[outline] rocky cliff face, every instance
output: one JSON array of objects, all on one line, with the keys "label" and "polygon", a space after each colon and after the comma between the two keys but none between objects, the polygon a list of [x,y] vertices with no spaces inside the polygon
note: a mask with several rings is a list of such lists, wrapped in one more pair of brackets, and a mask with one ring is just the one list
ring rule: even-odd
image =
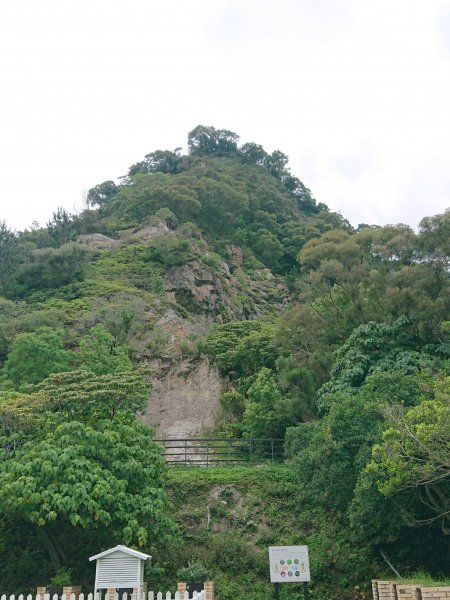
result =
[{"label": "rocky cliff face", "polygon": [[231,283],[231,275],[227,263],[223,262],[218,266],[216,274],[199,261],[193,261],[186,265],[171,268],[167,272],[165,278],[167,289],[172,294],[173,300],[195,316],[201,314],[211,316],[219,322],[223,322],[223,315],[226,311],[236,319],[245,318],[242,308],[235,300],[235,296],[227,283]]},{"label": "rocky cliff face", "polygon": [[223,261],[214,270],[198,261],[193,261],[185,265],[173,267],[166,272],[165,278],[166,288],[171,295],[173,300],[193,315],[203,315],[211,317],[213,321],[221,323],[225,320],[236,320],[257,319],[264,315],[269,304],[272,310],[281,311],[287,301],[287,288],[281,281],[274,277],[267,268],[257,272],[258,279],[252,280],[246,276],[240,271],[241,278],[231,273],[230,265]]},{"label": "rocky cliff face", "polygon": [[[155,427],[157,437],[172,438],[198,437],[213,429],[220,406],[221,382],[217,368],[206,357],[196,358],[196,343],[208,334],[212,326],[234,320],[258,319],[281,312],[286,307],[288,291],[282,280],[264,268],[246,273],[243,250],[237,246],[229,245],[226,253],[228,257],[226,261],[212,251],[204,239],[191,241],[191,252],[185,264],[167,268],[163,274],[164,291],[151,297],[147,296],[140,299],[143,305],[141,312],[149,321],[129,342],[136,360],[146,362],[159,373],[153,380],[153,391],[143,420]],[[179,238],[178,232],[168,228],[163,219],[144,226],[123,231],[117,241],[98,233],[80,236],[80,242],[99,250],[121,248],[130,244],[154,246],[162,236],[175,240]]]},{"label": "rocky cliff face", "polygon": [[244,277],[240,279],[233,275],[229,265],[223,261],[214,270],[197,259],[185,265],[169,268],[164,277],[166,289],[172,305],[160,318],[155,327],[167,341],[164,354],[167,362],[157,363],[162,373],[154,382],[154,388],[145,417],[146,422],[155,426],[157,436],[167,438],[181,438],[198,437],[213,429],[220,406],[220,396],[222,384],[217,368],[205,357],[199,359],[183,358],[182,346],[206,335],[213,325],[222,323],[226,320],[240,320],[261,318],[269,306],[274,310],[282,310],[287,300],[287,288],[268,271],[261,272],[257,281]]},{"label": "rocky cliff face", "polygon": [[220,407],[219,401],[221,385],[219,374],[215,365],[206,357],[198,358],[183,359],[165,364],[160,362],[160,376],[153,381],[153,390],[146,413],[143,418],[145,422],[154,426],[156,430],[156,437],[173,438],[197,437],[204,432],[213,428],[216,415]]}]

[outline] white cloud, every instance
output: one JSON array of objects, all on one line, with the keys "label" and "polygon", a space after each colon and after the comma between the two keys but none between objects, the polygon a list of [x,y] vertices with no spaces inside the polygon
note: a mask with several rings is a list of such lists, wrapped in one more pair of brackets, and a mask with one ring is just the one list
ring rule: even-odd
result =
[{"label": "white cloud", "polygon": [[422,216],[443,211],[450,202],[448,140],[450,136],[450,54],[448,46],[449,1],[367,0],[225,0],[184,2],[96,0],[21,0],[4,5],[0,22],[0,75],[3,89],[0,99],[0,217],[17,228],[27,227],[34,220],[44,223],[59,204],[71,209],[80,203],[84,189],[124,174],[129,166],[154,149],[184,146],[188,131],[199,123],[236,130],[243,142],[256,141],[270,150],[278,148],[290,155],[292,171],[313,191],[315,197],[354,222],[406,222],[416,225]]}]

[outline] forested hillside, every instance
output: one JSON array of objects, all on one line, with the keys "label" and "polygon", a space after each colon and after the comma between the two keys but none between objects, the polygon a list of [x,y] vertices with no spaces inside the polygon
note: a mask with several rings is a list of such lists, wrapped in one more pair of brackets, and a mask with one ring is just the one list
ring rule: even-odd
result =
[{"label": "forested hillside", "polygon": [[[114,543],[137,545],[154,556],[150,580],[173,586],[173,563],[183,567],[189,560],[202,562],[221,584],[219,600],[238,596],[235,581],[242,579],[241,589],[258,589],[258,597],[269,597],[264,567],[267,544],[308,543],[313,557],[313,598],[363,598],[372,575],[389,570],[385,556],[404,574],[422,568],[436,577],[448,570],[450,518],[450,409],[449,405],[450,311],[449,274],[450,212],[423,218],[417,233],[405,225],[352,227],[347,220],[316,201],[303,183],[288,170],[288,159],[280,150],[269,154],[258,143],[241,144],[235,132],[199,126],[189,133],[187,155],[177,149],[152,151],[115,182],[107,180],[88,191],[85,210],[74,216],[59,207],[47,225],[15,233],[2,221],[0,231],[0,592],[26,590],[55,576],[89,584],[90,578],[86,557]],[[208,476],[198,471],[168,474],[150,423],[159,433],[209,433],[221,437],[285,439],[285,466]],[[205,502],[214,507],[216,528],[195,513]],[[190,507],[190,490],[203,499]],[[273,508],[288,512],[287,524]],[[231,534],[241,537],[237,547]],[[202,402],[194,409],[193,396]]]}]

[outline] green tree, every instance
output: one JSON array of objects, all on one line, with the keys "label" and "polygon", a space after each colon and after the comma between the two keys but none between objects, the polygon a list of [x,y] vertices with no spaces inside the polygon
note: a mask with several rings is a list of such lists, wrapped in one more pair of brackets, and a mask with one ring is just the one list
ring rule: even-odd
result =
[{"label": "green tree", "polygon": [[148,253],[149,258],[154,261],[167,268],[182,265],[188,263],[192,258],[191,247],[187,239],[173,238],[163,235],[153,237]]},{"label": "green tree", "polygon": [[58,207],[56,211],[53,212],[52,219],[47,222],[47,233],[52,241],[52,245],[57,246],[71,242],[74,238],[76,234],[73,225],[73,217],[62,207]]},{"label": "green tree", "polygon": [[432,217],[426,217],[419,223],[419,242],[422,253],[422,257],[444,271],[448,270],[450,258],[450,209],[447,209],[443,214],[439,214]]},{"label": "green tree", "polygon": [[277,385],[276,379],[268,368],[264,367],[258,372],[254,381],[248,390],[247,397],[244,403],[244,412],[242,420],[242,429],[245,437],[254,438],[282,438],[288,423],[283,408],[283,398]]},{"label": "green tree", "polygon": [[86,267],[92,252],[87,248],[77,243],[69,243],[57,248],[33,249],[28,259],[20,265],[15,276],[18,285],[22,295],[27,295],[33,291],[60,287],[83,279]]},{"label": "green tree", "polygon": [[433,355],[428,353],[428,348],[422,348],[413,324],[408,318],[402,317],[392,324],[370,322],[356,328],[345,343],[335,352],[335,360],[329,381],[323,385],[319,392],[319,408],[326,409],[327,403],[327,397],[331,394],[341,391],[348,393],[356,392],[365,382],[367,377],[373,373],[395,371],[405,375],[414,374],[426,369],[431,370],[435,361]]},{"label": "green tree", "polygon": [[268,156],[267,152],[264,150],[263,146],[255,143],[246,143],[239,148],[239,153],[243,162],[260,166],[264,166]]},{"label": "green tree", "polygon": [[237,152],[237,143],[239,139],[238,135],[228,130],[222,129],[222,130],[209,126],[205,126],[199,125],[188,134],[188,147],[191,154],[199,154],[197,155],[210,154],[225,155]]},{"label": "green tree", "polygon": [[0,294],[5,294],[5,292],[9,286],[12,274],[13,274],[17,264],[16,248],[18,243],[18,238],[15,232],[8,227],[4,221],[0,221]]},{"label": "green tree", "polygon": [[97,324],[95,327],[91,328],[86,336],[80,340],[80,349],[77,357],[80,366],[99,375],[117,372],[132,371],[132,365],[128,355],[128,349],[126,345],[122,344],[118,344],[112,334],[108,332],[103,325]]},{"label": "green tree", "polygon": [[18,306],[13,302],[0,297],[0,364],[2,366],[11,348],[12,343],[17,333],[17,318]]},{"label": "green tree", "polygon": [[90,206],[102,206],[111,202],[114,197],[116,196],[119,191],[119,188],[113,181],[109,180],[97,185],[89,190],[87,196],[87,201]]},{"label": "green tree", "polygon": [[[383,434],[383,443],[375,445],[373,452],[373,460],[367,467],[368,472],[373,472],[377,478],[378,489],[387,497],[402,495],[407,499],[403,501],[409,520],[416,524],[421,524],[432,521],[439,521],[446,533],[450,532],[450,376],[436,382],[435,388],[436,394],[434,399],[424,400],[417,405],[407,410],[400,406],[393,407],[387,413],[389,427]],[[420,501],[422,510],[414,512],[406,506],[415,507],[407,497],[417,497]]]},{"label": "green tree", "polygon": [[195,186],[196,192],[201,205],[197,218],[199,223],[207,230],[213,230],[214,232],[229,233],[241,223],[248,207],[248,196],[245,191],[241,186],[232,185],[232,182],[226,181],[217,181],[210,177],[202,177]]},{"label": "green tree", "polygon": [[260,321],[238,321],[216,327],[207,337],[204,347],[204,352],[214,356],[220,369],[225,373],[233,372],[234,378],[252,374],[264,366],[274,368],[276,357],[273,345],[274,326]]},{"label": "green tree", "polygon": [[24,391],[0,391],[0,448],[7,457],[28,440],[33,439],[43,431],[65,422],[79,421],[95,427],[96,423],[103,420],[126,422],[134,422],[136,413],[142,412],[147,405],[151,387],[145,379],[145,373],[138,371],[128,371],[102,375],[97,375],[90,371],[83,370],[53,374],[39,384],[24,386]]},{"label": "green tree", "polygon": [[299,255],[299,260],[301,265],[307,268],[318,268],[321,262],[325,260],[335,259],[345,264],[354,263],[360,261],[362,254],[361,249],[356,242],[353,236],[344,231],[338,230],[333,230],[323,234],[320,238],[316,238],[309,241],[304,245]]},{"label": "green tree", "polygon": [[280,260],[284,253],[283,247],[275,235],[265,229],[262,229],[257,232],[257,240],[254,245],[254,250],[257,257],[259,259],[267,266],[275,271],[278,271],[280,267]]},{"label": "green tree", "polygon": [[302,423],[288,430],[286,440],[287,451],[293,458],[293,464],[302,487],[308,490],[308,494],[316,498],[322,506],[338,511],[345,518],[354,494],[354,490],[359,474],[369,460],[372,446],[379,438],[384,420],[381,406],[360,394],[353,396],[342,394],[336,395],[328,413],[321,421]]},{"label": "green tree", "polygon": [[267,156],[265,160],[265,165],[271,175],[278,179],[283,179],[283,177],[289,174],[287,166],[289,159],[287,155],[276,149],[272,154]]},{"label": "green tree", "polygon": [[175,530],[163,488],[166,468],[159,446],[153,442],[151,430],[143,424],[101,421],[94,427],[76,421],[60,424],[52,431],[44,432],[43,437],[26,443],[10,458],[0,464],[0,505],[2,514],[33,524],[43,546],[47,551],[56,571],[67,564],[74,528],[89,529],[94,536],[95,530],[109,530],[112,538],[125,543],[142,545],[148,542],[167,539]]},{"label": "green tree", "polygon": [[280,378],[284,378],[284,369],[305,369],[311,377],[311,383],[313,387],[313,393],[315,399],[315,392],[328,380],[333,358],[332,354],[333,346],[327,331],[327,321],[316,308],[308,303],[294,305],[286,310],[278,321],[274,338],[274,343],[278,353],[283,357],[283,364],[280,364]]},{"label": "green tree", "polygon": [[118,212],[122,220],[125,216],[138,222],[148,218],[162,208],[168,208],[173,211],[178,219],[182,221],[189,220],[196,216],[200,208],[200,204],[191,176],[183,174],[175,176],[158,172],[153,174],[138,174],[132,177],[132,184],[122,186],[113,205],[104,209]]},{"label": "green tree", "polygon": [[177,148],[173,151],[165,150],[166,151],[160,150],[145,155],[144,160],[137,163],[131,166],[128,173],[128,177],[141,173],[153,173],[160,172],[174,175],[182,171],[182,164],[181,148]]},{"label": "green tree", "polygon": [[145,380],[141,371],[125,371],[98,375],[86,370],[54,374],[35,386],[31,386],[26,390],[47,397],[46,412],[52,416],[53,420],[66,421],[79,420],[94,425],[97,420],[107,419],[113,421],[121,417],[133,420],[135,414],[144,410],[147,404],[151,388],[150,384]]},{"label": "green tree", "polygon": [[14,341],[4,366],[5,374],[14,384],[18,388],[25,384],[37,384],[52,374],[70,370],[74,364],[74,354],[64,349],[63,342],[64,331],[43,327],[34,332],[19,334]]}]

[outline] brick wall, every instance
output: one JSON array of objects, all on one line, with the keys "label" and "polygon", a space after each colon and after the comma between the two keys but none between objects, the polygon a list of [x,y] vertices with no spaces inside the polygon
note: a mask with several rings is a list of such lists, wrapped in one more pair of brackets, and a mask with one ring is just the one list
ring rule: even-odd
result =
[{"label": "brick wall", "polygon": [[450,586],[430,587],[423,586],[419,584],[402,584],[396,581],[386,580],[372,580],[372,588],[373,600],[450,600]]}]

